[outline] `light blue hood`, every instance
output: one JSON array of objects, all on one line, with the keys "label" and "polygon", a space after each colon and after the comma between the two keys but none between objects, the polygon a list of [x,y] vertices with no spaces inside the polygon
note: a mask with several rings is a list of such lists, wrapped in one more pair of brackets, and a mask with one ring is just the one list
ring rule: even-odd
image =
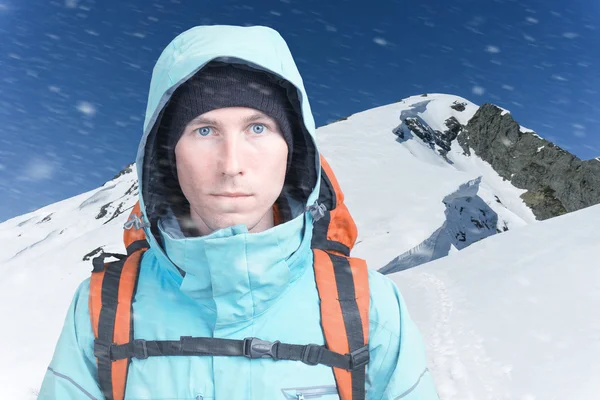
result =
[{"label": "light blue hood", "polygon": [[[314,121],[301,77],[286,43],[277,31],[267,27],[211,26],[199,26],[184,32],[175,38],[160,56],[154,68],[150,88],[143,136],[141,140],[136,161],[139,181],[139,198],[150,246],[160,263],[181,281],[181,290],[210,309],[217,311],[217,323],[226,323],[249,318],[267,309],[286,288],[302,273],[306,263],[294,264],[292,256],[303,245],[305,251],[309,251],[312,234],[312,217],[305,209],[316,201],[319,193],[320,163],[316,144]],[[295,152],[290,169],[304,173],[297,181],[309,183],[301,197],[285,194],[292,209],[289,220],[264,232],[250,233],[244,224],[218,230],[206,236],[185,237],[172,213],[161,208],[166,203],[156,179],[157,163],[156,146],[162,112],[176,88],[213,60],[266,71],[276,76],[287,89],[289,98],[301,119],[302,131],[294,132],[294,136],[304,136],[304,146],[293,146],[309,150],[302,153]]]}]

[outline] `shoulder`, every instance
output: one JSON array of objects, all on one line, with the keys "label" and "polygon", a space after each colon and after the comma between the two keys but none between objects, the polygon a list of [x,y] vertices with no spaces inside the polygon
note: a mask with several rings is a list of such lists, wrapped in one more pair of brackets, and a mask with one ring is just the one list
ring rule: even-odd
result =
[{"label": "shoulder", "polygon": [[69,312],[69,316],[73,318],[74,325],[77,327],[87,326],[91,325],[89,308],[90,298],[90,286],[91,278],[87,278],[78,285],[73,298]]},{"label": "shoulder", "polygon": [[388,277],[373,269],[369,269],[368,274],[370,294],[370,301],[369,318],[371,327],[371,331],[376,330],[384,330],[393,335],[399,338],[401,321],[406,311],[404,300],[396,284]]}]

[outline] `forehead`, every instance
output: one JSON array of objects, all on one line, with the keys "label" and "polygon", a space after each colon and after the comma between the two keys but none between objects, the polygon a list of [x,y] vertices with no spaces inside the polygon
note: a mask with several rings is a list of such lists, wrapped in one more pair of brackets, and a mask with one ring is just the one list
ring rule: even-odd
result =
[{"label": "forehead", "polygon": [[194,124],[203,123],[217,125],[223,121],[231,121],[245,123],[258,120],[272,120],[274,119],[257,109],[242,107],[230,107],[226,108],[222,108],[213,110],[200,115],[189,122]]}]

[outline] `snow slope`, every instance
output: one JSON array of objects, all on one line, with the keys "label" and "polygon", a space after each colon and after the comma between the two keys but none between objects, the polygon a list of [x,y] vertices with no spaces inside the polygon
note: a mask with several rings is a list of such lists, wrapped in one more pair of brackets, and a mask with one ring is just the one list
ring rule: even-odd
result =
[{"label": "snow slope", "polygon": [[430,365],[442,400],[526,400],[557,399],[594,400],[600,398],[600,323],[597,311],[600,307],[600,272],[598,228],[600,221],[600,204],[481,241],[460,252],[415,268],[389,275],[396,282],[407,302],[409,310],[425,337]]},{"label": "snow slope", "polygon": [[[92,268],[90,256],[84,256],[101,246],[105,252],[124,252],[122,241],[122,227],[136,201],[137,191],[137,181],[134,170],[99,188],[12,219],[0,224],[0,318],[3,326],[14,328],[0,331],[0,353],[3,363],[0,367],[0,399],[34,399],[52,355],[70,303],[79,283],[89,277]],[[123,201],[120,210],[126,210],[111,220]],[[98,218],[104,208],[107,214]]]},{"label": "snow slope", "polygon": [[[443,131],[447,128],[444,123],[452,115],[463,125],[475,113],[477,106],[457,96],[431,94],[426,97],[414,96],[397,103],[356,114],[345,120],[318,129],[319,146],[335,172],[345,193],[346,202],[358,225],[359,237],[353,255],[367,259],[370,268],[392,271],[413,267],[441,257],[453,259],[475,242],[528,228],[536,219],[519,197],[522,192],[500,178],[489,165],[475,156],[466,157],[455,143],[445,157],[404,127],[407,118],[418,118],[431,129]],[[100,252],[123,252],[122,228],[138,196],[134,164],[122,174],[99,188],[12,219],[0,224],[0,319],[12,328],[0,332],[0,352],[4,362],[0,370],[0,399],[33,399],[50,360],[69,304],[78,284],[90,275],[92,257]],[[462,112],[451,107],[455,102],[464,103],[465,108]],[[397,137],[398,127],[405,132],[404,138]],[[508,233],[494,234],[508,229]]]}]

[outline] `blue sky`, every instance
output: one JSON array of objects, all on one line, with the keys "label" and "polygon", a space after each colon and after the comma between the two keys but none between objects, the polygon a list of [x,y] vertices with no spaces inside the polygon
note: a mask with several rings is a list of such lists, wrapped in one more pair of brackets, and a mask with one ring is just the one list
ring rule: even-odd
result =
[{"label": "blue sky", "polygon": [[270,25],[284,36],[303,76],[318,127],[348,115],[422,93],[453,93],[479,104],[491,102],[511,110],[518,122],[584,159],[600,156],[600,1],[592,0],[557,1],[553,0],[354,1],[283,0],[279,1],[105,0],[0,0],[0,222],[102,185],[126,165],[134,161],[142,128],[152,68],[161,51],[175,35],[198,24]]}]

